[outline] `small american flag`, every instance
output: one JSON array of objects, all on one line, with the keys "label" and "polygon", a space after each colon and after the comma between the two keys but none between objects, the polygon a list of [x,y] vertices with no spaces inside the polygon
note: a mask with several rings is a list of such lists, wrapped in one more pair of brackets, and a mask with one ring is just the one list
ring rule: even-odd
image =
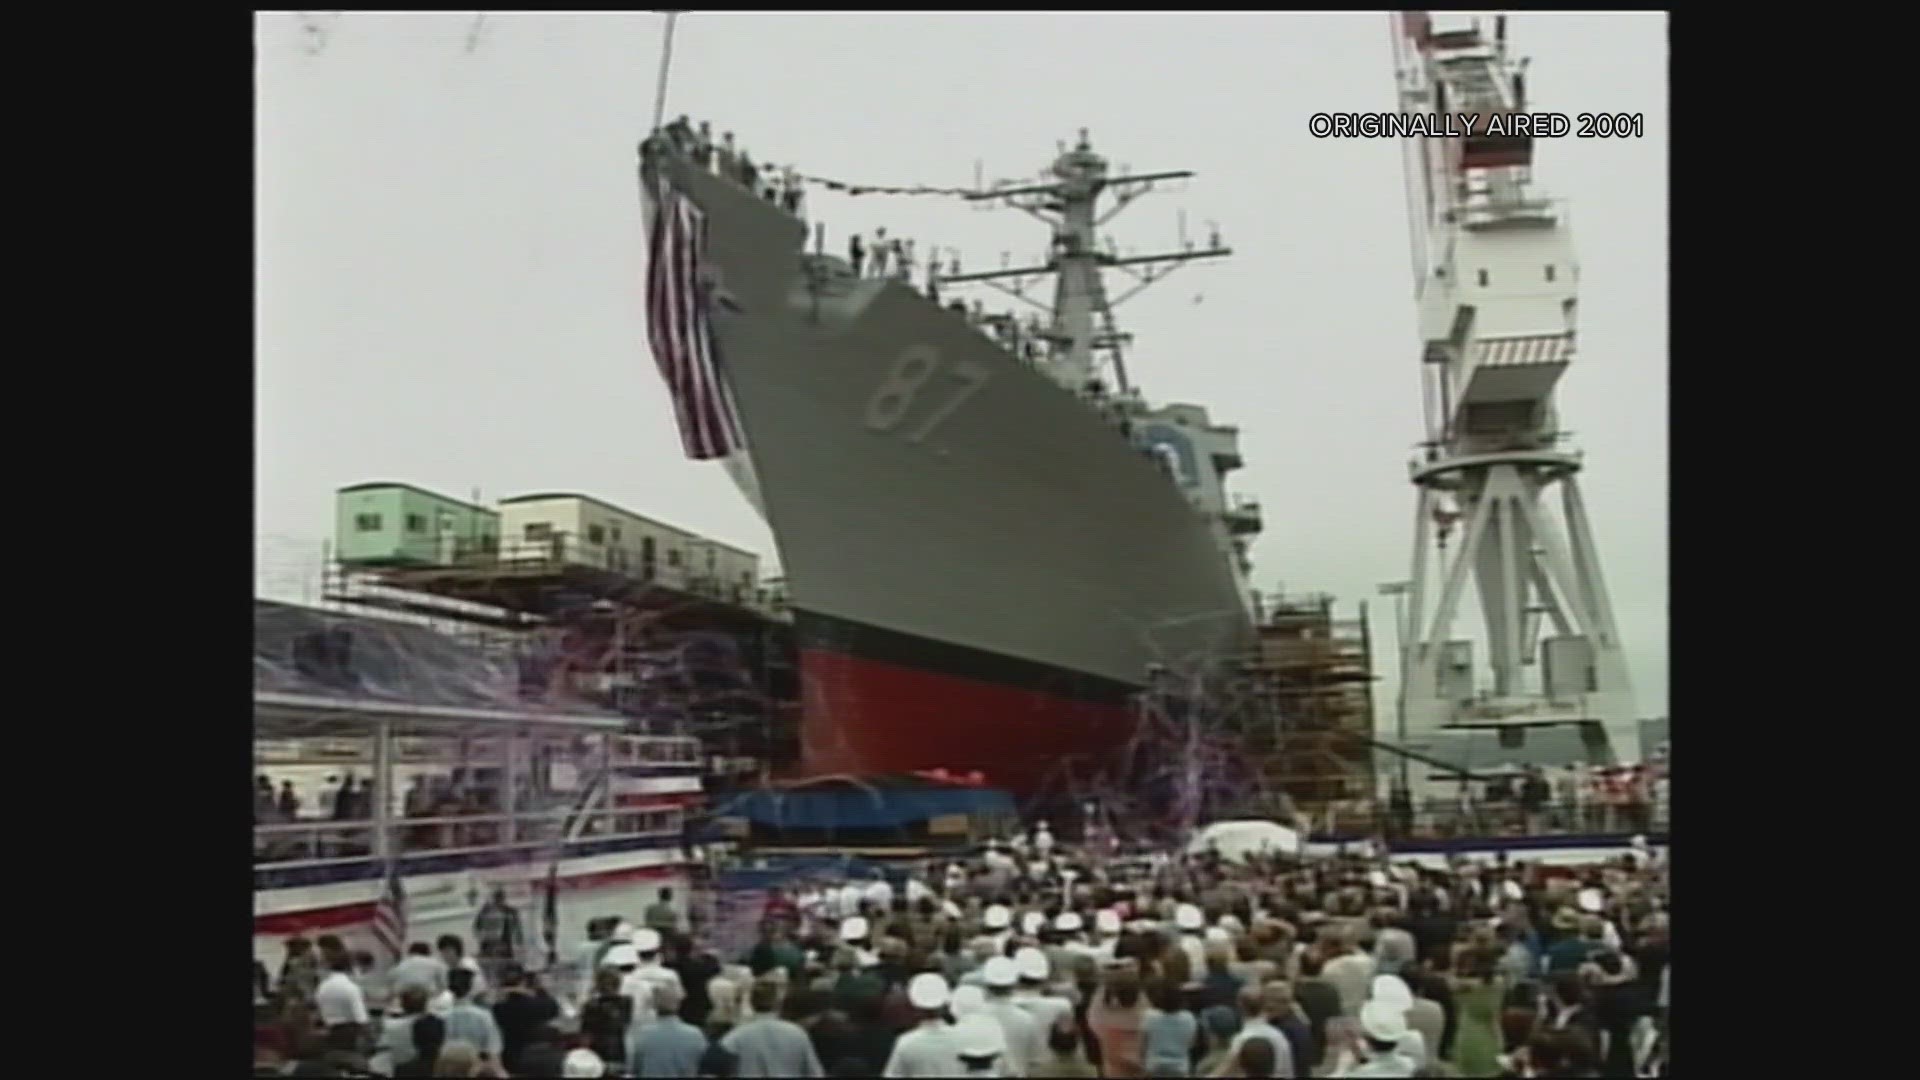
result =
[{"label": "small american flag", "polygon": [[390,957],[390,962],[396,962],[405,955],[407,928],[407,899],[397,865],[390,863],[384,889],[374,911],[372,929],[377,941]]},{"label": "small american flag", "polygon": [[706,219],[699,207],[661,178],[643,170],[641,184],[650,219],[649,258],[646,286],[646,304],[649,340],[657,364],[671,394],[684,449],[690,459],[705,460],[728,456],[744,445],[731,391],[723,376],[710,322],[711,289],[703,279],[706,249]]}]

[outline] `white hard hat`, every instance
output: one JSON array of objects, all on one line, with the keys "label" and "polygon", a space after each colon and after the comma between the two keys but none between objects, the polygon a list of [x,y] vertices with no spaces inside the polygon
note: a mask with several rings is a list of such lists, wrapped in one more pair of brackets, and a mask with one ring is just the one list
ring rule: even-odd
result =
[{"label": "white hard hat", "polygon": [[856,965],[861,968],[868,968],[878,966],[880,962],[880,958],[875,952],[862,948],[856,950]]},{"label": "white hard hat", "polygon": [[602,962],[603,966],[618,967],[633,967],[639,964],[639,951],[629,944],[616,944],[607,951]]},{"label": "white hard hat", "polygon": [[1018,968],[1013,960],[1004,956],[996,956],[989,959],[983,966],[983,979],[989,987],[1002,988],[1014,986],[1018,980]]},{"label": "white hard hat", "polygon": [[962,915],[962,910],[958,904],[951,900],[944,900],[942,908],[943,913],[950,919],[959,919]]},{"label": "white hard hat", "polygon": [[1118,934],[1122,929],[1122,921],[1118,912],[1112,909],[1101,909],[1096,913],[1095,924],[1098,932],[1106,934]]},{"label": "white hard hat", "polygon": [[946,980],[942,975],[932,972],[924,972],[913,977],[908,984],[907,991],[910,1004],[917,1009],[928,1011],[938,1010],[946,1006],[951,999],[952,995]]},{"label": "white hard hat", "polygon": [[1412,1006],[1414,998],[1411,990],[1407,983],[1398,976],[1391,974],[1382,974],[1374,977],[1371,984],[1370,1001],[1397,1009],[1403,1013]]},{"label": "white hard hat", "polygon": [[1229,913],[1221,915],[1215,925],[1234,934],[1242,932],[1246,927],[1236,915]]},{"label": "white hard hat", "polygon": [[563,1060],[563,1076],[567,1078],[596,1078],[606,1076],[606,1067],[604,1062],[592,1049],[578,1048],[569,1052]]},{"label": "white hard hat", "polygon": [[1030,911],[1023,914],[1021,918],[1022,933],[1029,936],[1038,935],[1046,925],[1046,918],[1043,912]]},{"label": "white hard hat", "polygon": [[984,913],[984,925],[989,929],[1004,929],[1009,926],[1011,919],[1011,913],[1005,905],[995,904],[988,907]]},{"label": "white hard hat", "polygon": [[950,1008],[957,1019],[985,1009],[987,1005],[985,992],[980,986],[970,983],[964,983],[954,989],[950,998]]},{"label": "white hard hat", "polygon": [[1037,981],[1044,981],[1049,977],[1050,968],[1046,955],[1041,950],[1031,947],[1025,947],[1016,951],[1013,960],[1020,978]]},{"label": "white hard hat", "polygon": [[1211,942],[1230,943],[1233,939],[1232,934],[1222,926],[1214,926],[1206,929],[1204,936],[1207,941]]},{"label": "white hard hat", "polygon": [[1383,1001],[1375,1000],[1362,1005],[1359,1016],[1360,1026],[1368,1038],[1385,1043],[1397,1043],[1405,1038],[1409,1030],[1403,1009]]},{"label": "white hard hat", "polygon": [[1204,926],[1204,915],[1197,906],[1190,904],[1181,904],[1175,911],[1175,922],[1180,929],[1192,931],[1198,930]]},{"label": "white hard hat", "polygon": [[1054,928],[1058,931],[1064,933],[1072,933],[1080,931],[1083,927],[1083,920],[1078,913],[1070,911],[1064,911],[1054,920]]},{"label": "white hard hat", "polygon": [[1601,890],[1594,888],[1587,888],[1580,891],[1577,896],[1577,902],[1580,909],[1585,912],[1592,914],[1601,912],[1604,907],[1604,898]]},{"label": "white hard hat", "polygon": [[643,954],[660,951],[662,940],[659,932],[650,928],[641,928],[635,932],[633,944],[637,952]]},{"label": "white hard hat", "polygon": [[958,1054],[968,1057],[987,1057],[1001,1054],[1005,1048],[1005,1035],[1001,1024],[992,1017],[975,1013],[961,1019],[953,1029],[954,1045]]},{"label": "white hard hat", "polygon": [[1520,884],[1512,880],[1502,882],[1502,893],[1507,899],[1516,901],[1524,899],[1524,890]]},{"label": "white hard hat", "polygon": [[839,936],[842,941],[850,942],[865,940],[870,932],[868,921],[862,916],[853,916],[842,921],[839,928]]},{"label": "white hard hat", "polygon": [[1382,888],[1388,886],[1388,878],[1386,874],[1383,870],[1376,869],[1369,872],[1368,877],[1368,881],[1370,885],[1376,888]]},{"label": "white hard hat", "polygon": [[615,927],[610,936],[610,940],[616,942],[631,942],[636,929],[629,923],[621,920]]}]

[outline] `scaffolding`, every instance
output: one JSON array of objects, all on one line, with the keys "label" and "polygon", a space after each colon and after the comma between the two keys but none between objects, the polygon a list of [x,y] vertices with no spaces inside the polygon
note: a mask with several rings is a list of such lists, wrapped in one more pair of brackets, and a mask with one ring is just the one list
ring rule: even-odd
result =
[{"label": "scaffolding", "polygon": [[1364,601],[1355,620],[1336,619],[1334,598],[1326,594],[1280,595],[1265,600],[1256,651],[1242,667],[1245,693],[1257,704],[1247,711],[1240,739],[1250,757],[1257,761],[1267,790],[1284,794],[1298,811],[1317,817],[1368,801],[1374,793],[1372,651]]}]

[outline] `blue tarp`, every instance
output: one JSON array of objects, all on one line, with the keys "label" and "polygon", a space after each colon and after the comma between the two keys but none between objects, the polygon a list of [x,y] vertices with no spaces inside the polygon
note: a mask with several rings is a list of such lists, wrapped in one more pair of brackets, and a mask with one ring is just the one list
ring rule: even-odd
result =
[{"label": "blue tarp", "polygon": [[761,790],[744,793],[726,802],[713,812],[715,817],[745,818],[756,827],[779,830],[792,830],[901,828],[944,815],[1015,814],[1016,807],[1008,792],[992,789],[899,786],[870,786],[843,782],[777,790]]}]

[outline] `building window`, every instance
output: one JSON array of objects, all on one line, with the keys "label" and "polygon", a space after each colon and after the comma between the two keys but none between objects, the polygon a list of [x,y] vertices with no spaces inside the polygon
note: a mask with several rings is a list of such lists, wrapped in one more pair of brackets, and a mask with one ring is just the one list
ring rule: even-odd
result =
[{"label": "building window", "polygon": [[656,559],[655,538],[651,536],[642,537],[641,553],[642,561],[651,565]]},{"label": "building window", "polygon": [[1545,268],[1545,280],[1552,283],[1555,279],[1555,267],[1548,264]]},{"label": "building window", "polygon": [[715,570],[717,553],[713,550],[709,548],[706,553],[706,562],[707,568],[710,572]]},{"label": "building window", "polygon": [[597,524],[588,526],[587,533],[588,543],[597,545],[603,543],[605,539],[605,530],[603,526]]},{"label": "building window", "polygon": [[377,513],[362,513],[355,516],[355,531],[360,532],[376,532],[381,530],[383,526],[382,516]]},{"label": "building window", "polygon": [[622,538],[622,532],[620,526],[614,525],[610,527],[610,537],[613,542],[618,543]]},{"label": "building window", "polygon": [[426,519],[424,515],[416,514],[407,514],[406,519],[406,528],[409,533],[426,533]]},{"label": "building window", "polygon": [[527,524],[524,528],[524,538],[530,542],[537,542],[549,540],[552,535],[551,523],[535,522]]},{"label": "building window", "polygon": [[667,562],[670,567],[679,567],[681,564],[681,552],[677,549],[670,549],[667,558]]},{"label": "building window", "polygon": [[1488,271],[1481,268],[1478,272],[1478,284],[1483,287],[1489,285],[1489,276]]}]

